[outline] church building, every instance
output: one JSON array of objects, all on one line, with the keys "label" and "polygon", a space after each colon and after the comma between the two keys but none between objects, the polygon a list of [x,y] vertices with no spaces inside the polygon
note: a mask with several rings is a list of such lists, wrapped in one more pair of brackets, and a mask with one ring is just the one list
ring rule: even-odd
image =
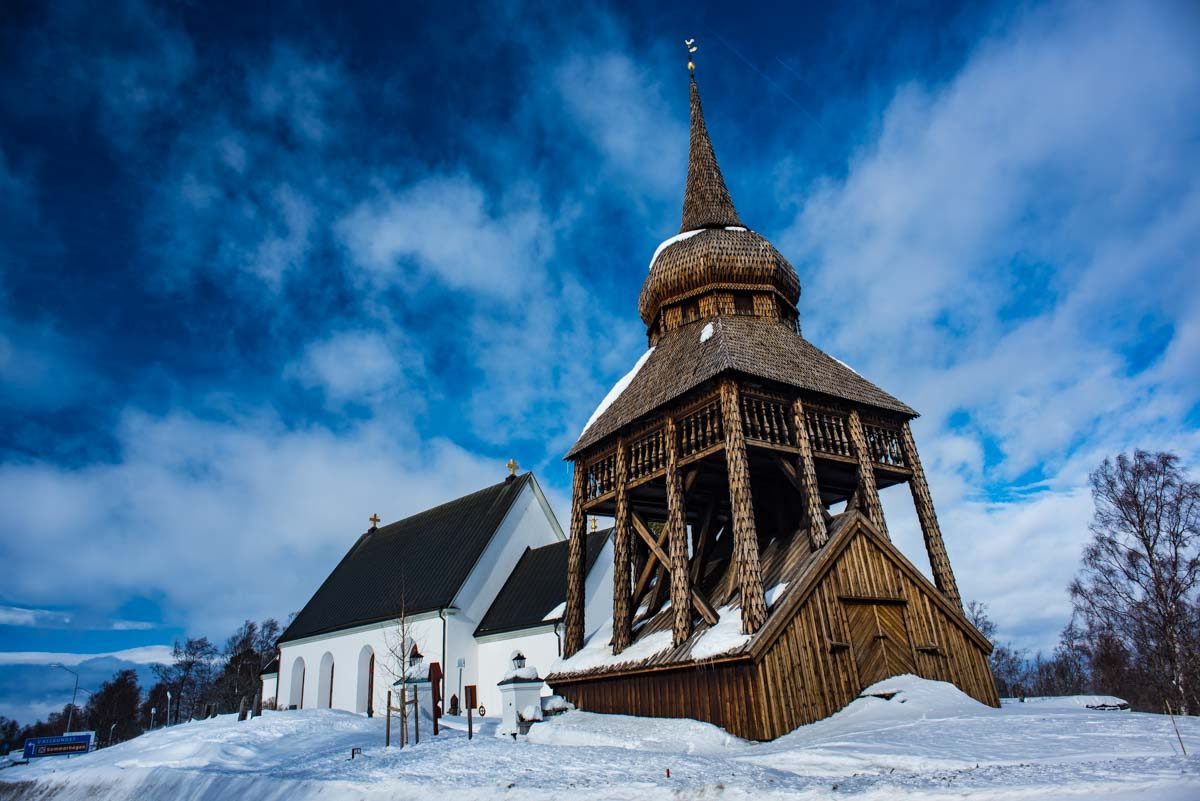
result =
[{"label": "church building", "polygon": [[[574,466],[563,656],[548,679],[554,690],[585,711],[705,719],[745,738],[768,740],[838,711],[873,683],[903,672],[952,683],[981,702],[999,706],[987,659],[992,646],[966,618],[910,426],[916,411],[802,337],[799,276],[780,252],[739,218],[714,154],[693,73],[689,161],[680,231],[654,254],[638,305],[650,348],[604,402],[566,457]],[[879,491],[906,483],[923,533],[932,581],[890,541]],[[585,521],[590,514],[614,518],[612,606],[598,620],[588,602],[591,555]],[[816,303],[854,303],[853,297],[816,299]]]},{"label": "church building", "polygon": [[[447,712],[452,695],[465,702],[464,687],[476,685],[478,714],[497,715],[502,708],[497,684],[512,665],[511,655],[518,650],[544,674],[561,655],[562,619],[566,594],[567,541],[533,473],[517,474],[516,462],[509,462],[511,476],[499,483],[382,527],[376,517],[283,632],[278,642],[278,656],[263,677],[263,697],[283,708],[335,708],[369,714],[385,711],[386,693],[405,672],[400,660],[415,646],[422,657],[421,677],[440,673],[437,690]],[[587,533],[586,596],[596,600],[595,616],[602,616],[611,596],[612,558],[609,531]]]}]

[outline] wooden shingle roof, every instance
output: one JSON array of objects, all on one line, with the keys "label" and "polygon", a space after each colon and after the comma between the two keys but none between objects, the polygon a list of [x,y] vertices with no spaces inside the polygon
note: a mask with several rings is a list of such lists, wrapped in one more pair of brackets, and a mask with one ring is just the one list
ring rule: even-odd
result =
[{"label": "wooden shingle roof", "polygon": [[689,165],[685,188],[684,203],[680,233],[707,227],[743,226],[734,206],[714,152],[705,123],[697,85],[693,75],[690,85],[690,108],[691,124],[689,150]]},{"label": "wooden shingle roof", "polygon": [[449,607],[516,499],[533,480],[529,472],[363,534],[282,634],[280,643],[396,618],[402,608],[410,615]]},{"label": "wooden shingle roof", "polygon": [[[838,399],[854,402],[913,418],[917,412],[803,338],[785,323],[758,317],[720,316],[699,320],[663,334],[648,359],[619,397],[586,429],[568,453],[568,459],[639,418],[725,372],[732,371]],[[712,335],[702,342],[700,333],[711,323]]]}]

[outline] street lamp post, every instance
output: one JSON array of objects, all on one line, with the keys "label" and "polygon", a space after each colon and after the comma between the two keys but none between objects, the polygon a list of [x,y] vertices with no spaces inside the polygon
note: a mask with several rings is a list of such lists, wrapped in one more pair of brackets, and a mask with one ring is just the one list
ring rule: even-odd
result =
[{"label": "street lamp post", "polygon": [[108,740],[108,744],[110,747],[113,743],[113,732],[118,723],[114,722],[110,727],[109,735]]},{"label": "street lamp post", "polygon": [[51,667],[56,667],[64,670],[72,674],[75,678],[74,688],[71,705],[69,709],[68,719],[64,733],[65,734],[70,731],[73,718],[73,712],[75,707],[79,685],[79,678],[78,673],[72,670],[61,663],[56,662],[49,665]]},{"label": "street lamp post", "polygon": [[171,693],[168,689],[166,692],[167,704],[165,726],[169,726],[170,724]]}]

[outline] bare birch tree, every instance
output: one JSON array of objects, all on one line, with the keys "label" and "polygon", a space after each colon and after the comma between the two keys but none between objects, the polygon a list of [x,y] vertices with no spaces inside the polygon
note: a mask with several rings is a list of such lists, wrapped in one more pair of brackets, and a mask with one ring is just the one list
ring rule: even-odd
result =
[{"label": "bare birch tree", "polygon": [[[412,633],[412,622],[407,612],[404,595],[402,591],[395,624],[384,632],[385,647],[388,652],[382,662],[383,669],[391,678],[390,685],[400,684],[401,688],[399,695],[401,746],[407,739],[408,712],[406,680],[413,677],[408,666],[413,650],[416,646]],[[392,710],[388,709],[386,713],[390,716]]]},{"label": "bare birch tree", "polygon": [[1198,710],[1196,678],[1200,623],[1197,601],[1200,590],[1200,484],[1187,479],[1175,454],[1137,451],[1131,457],[1123,454],[1105,462],[1090,475],[1096,514],[1090,527],[1093,538],[1084,551],[1081,570],[1070,586],[1071,600],[1093,639],[1103,636],[1115,640],[1139,662],[1138,668],[1158,697],[1157,703],[1169,702],[1184,714]]}]

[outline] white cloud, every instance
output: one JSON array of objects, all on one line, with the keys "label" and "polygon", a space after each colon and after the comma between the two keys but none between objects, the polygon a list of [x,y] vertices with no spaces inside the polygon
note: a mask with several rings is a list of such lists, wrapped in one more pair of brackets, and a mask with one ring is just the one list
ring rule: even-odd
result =
[{"label": "white cloud", "polygon": [[341,236],[355,262],[383,283],[411,286],[419,292],[420,278],[432,278],[445,287],[511,302],[535,283],[553,250],[552,227],[537,201],[518,192],[498,198],[489,197],[473,179],[464,174],[433,176],[395,191],[385,190],[375,199],[359,204],[338,225]]},{"label": "white cloud", "polygon": [[0,625],[28,627],[59,626],[69,624],[72,617],[66,613],[57,611],[0,605]]},{"label": "white cloud", "polygon": [[[799,204],[801,212],[778,242],[808,270],[802,312],[806,335],[856,364],[863,373],[925,412],[918,434],[956,568],[967,595],[989,601],[1002,630],[1042,648],[1051,643],[1070,610],[1064,589],[1077,564],[1091,509],[1086,473],[1106,455],[1135,446],[1176,450],[1196,464],[1200,440],[1184,419],[1200,395],[1195,366],[1199,350],[1200,178],[1180,165],[1200,162],[1200,74],[1195,61],[1196,19],[1161,5],[1121,5],[1100,16],[1083,4],[1034,11],[978,47],[960,71],[941,86],[903,86],[884,112],[878,136],[860,146],[843,178],[821,180]],[[1156,328],[1167,341],[1162,355],[1136,357]],[[1012,484],[1033,468],[1043,474],[1036,492]],[[970,415],[968,424],[950,427],[948,417],[959,409]],[[999,464],[984,460],[985,442],[1000,450]]]},{"label": "white cloud", "polygon": [[74,667],[90,660],[99,659],[114,659],[135,664],[171,663],[173,650],[172,646],[156,645],[139,647],[110,652],[96,653],[26,652],[0,651],[0,665],[48,665],[56,663],[70,667]]},{"label": "white cloud", "polygon": [[[602,155],[595,166],[607,174],[600,180],[616,181],[671,199],[682,197],[681,181],[685,173],[688,133],[686,95],[677,87],[673,90],[674,104],[667,101],[654,72],[637,62],[629,53],[617,49],[595,53],[569,55],[553,70],[553,86],[563,102],[563,110]],[[630,191],[626,201],[637,205],[639,192]],[[580,190],[587,193],[591,187],[584,186]]]},{"label": "white cloud", "polygon": [[412,384],[424,376],[424,354],[411,340],[396,331],[388,335],[377,332],[351,330],[334,333],[327,337],[309,344],[296,362],[286,369],[285,376],[293,378],[308,387],[319,387],[333,404],[352,402],[372,404],[377,402],[404,403],[410,411],[423,405],[423,397]]},{"label": "white cloud", "polygon": [[[246,618],[283,617],[299,608],[376,513],[391,521],[498,481],[504,476],[502,459],[484,460],[442,439],[419,440],[401,415],[332,431],[318,427],[288,429],[268,414],[216,423],[181,413],[160,417],[130,411],[118,433],[119,452],[112,462],[75,469],[35,462],[0,466],[0,507],[7,510],[6,530],[14,534],[0,542],[0,563],[22,567],[6,576],[5,592],[28,603],[109,605],[150,588],[164,594],[165,615],[199,633],[221,634]],[[62,555],[68,553],[77,570],[62,570]]]}]

